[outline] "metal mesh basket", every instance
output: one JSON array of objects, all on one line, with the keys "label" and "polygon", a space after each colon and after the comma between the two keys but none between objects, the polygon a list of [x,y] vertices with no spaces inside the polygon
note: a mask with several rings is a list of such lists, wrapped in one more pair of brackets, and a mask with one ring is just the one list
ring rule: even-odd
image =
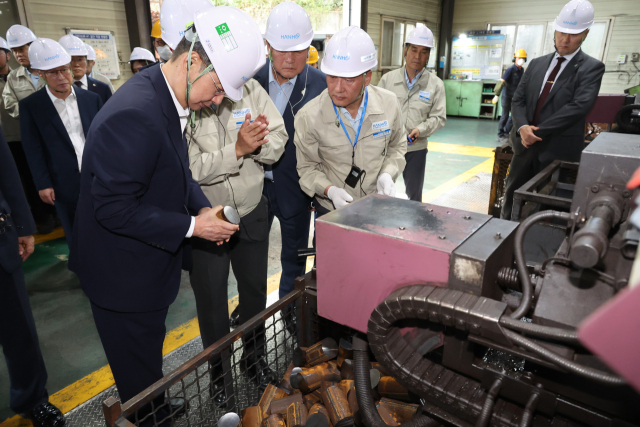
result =
[{"label": "metal mesh basket", "polygon": [[[294,349],[299,346],[308,346],[329,335],[337,339],[354,335],[352,330],[319,317],[316,310],[317,297],[314,290],[295,290],[187,362],[183,365],[124,404],[112,397],[103,403],[106,425],[120,427],[145,426],[208,427],[217,425],[217,420],[224,414],[231,411],[241,414],[241,409],[257,405],[262,393],[247,370],[247,353],[251,354],[251,348],[262,355],[279,382],[291,363]],[[215,403],[210,386],[213,372],[218,384],[224,384],[226,399],[219,405]],[[177,409],[172,412],[170,402],[176,398],[182,398],[188,403],[186,411]],[[286,317],[294,320],[285,323]],[[296,316],[290,317],[295,310]]]}]

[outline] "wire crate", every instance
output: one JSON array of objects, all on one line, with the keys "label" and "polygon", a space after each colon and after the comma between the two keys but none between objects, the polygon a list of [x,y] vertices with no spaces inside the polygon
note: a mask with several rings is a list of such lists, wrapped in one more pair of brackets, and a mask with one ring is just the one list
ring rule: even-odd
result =
[{"label": "wire crate", "polygon": [[[279,380],[284,375],[292,360],[294,349],[300,346],[307,347],[325,337],[330,336],[337,339],[352,336],[354,331],[317,316],[317,295],[314,288],[305,288],[305,278],[298,278],[295,290],[166,376],[130,400],[121,404],[117,399],[111,397],[102,404],[107,427],[130,427],[139,426],[162,427],[166,426],[187,427],[214,427],[221,416],[228,412],[235,412],[240,415],[242,409],[257,405],[262,393],[247,372],[245,349],[253,347],[264,349],[264,358]],[[226,399],[220,406],[214,402],[210,388],[212,372],[221,372]],[[188,403],[186,412],[181,415],[179,410],[171,411],[170,400],[174,398],[183,398]],[[292,322],[285,322],[285,317],[296,311]],[[307,281],[313,273],[307,273]]]}]

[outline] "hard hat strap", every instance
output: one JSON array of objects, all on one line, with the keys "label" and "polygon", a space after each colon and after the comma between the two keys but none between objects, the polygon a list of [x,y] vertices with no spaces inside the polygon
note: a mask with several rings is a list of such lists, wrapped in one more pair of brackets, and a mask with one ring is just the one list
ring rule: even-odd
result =
[{"label": "hard hat strap", "polygon": [[[186,95],[186,102],[189,107],[189,98],[192,87],[195,82],[201,77],[213,69],[213,65],[211,64],[204,69],[192,82],[189,81],[189,77],[191,65],[191,57],[193,49],[195,44],[198,39],[198,34],[194,32],[194,34],[188,54],[187,63],[187,73],[186,78],[187,82]],[[192,128],[195,128],[195,111],[191,111],[190,116],[190,124]]]}]

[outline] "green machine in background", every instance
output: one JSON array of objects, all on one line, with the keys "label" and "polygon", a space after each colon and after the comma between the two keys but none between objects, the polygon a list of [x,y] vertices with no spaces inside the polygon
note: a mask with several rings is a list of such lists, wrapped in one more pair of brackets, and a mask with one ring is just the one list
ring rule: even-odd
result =
[{"label": "green machine in background", "polygon": [[490,102],[495,95],[494,88],[497,82],[496,80],[473,80],[469,81],[461,80],[449,79],[444,81],[447,105],[447,116],[457,116],[481,118],[496,119],[501,114],[501,107],[500,103],[494,105]]}]

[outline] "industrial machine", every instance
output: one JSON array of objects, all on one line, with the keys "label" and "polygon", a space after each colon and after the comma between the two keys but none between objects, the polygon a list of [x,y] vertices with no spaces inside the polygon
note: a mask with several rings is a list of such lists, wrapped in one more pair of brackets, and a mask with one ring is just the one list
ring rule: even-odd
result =
[{"label": "industrial machine", "polygon": [[[317,299],[318,315],[366,334],[367,340],[353,338],[359,401],[367,427],[381,426],[366,391],[368,352],[422,403],[424,417],[412,420],[412,427],[423,427],[445,423],[458,426],[640,426],[640,394],[581,344],[577,330],[586,319],[628,285],[640,234],[628,219],[635,208],[635,195],[625,187],[635,170],[640,167],[640,136],[602,133],[583,151],[570,212],[540,211],[517,223],[484,215],[376,195],[371,195],[316,220],[317,260]],[[559,248],[541,264],[528,264],[522,245],[529,229],[541,222],[566,225],[566,234]],[[640,331],[630,330],[629,341],[637,344]]]}]

